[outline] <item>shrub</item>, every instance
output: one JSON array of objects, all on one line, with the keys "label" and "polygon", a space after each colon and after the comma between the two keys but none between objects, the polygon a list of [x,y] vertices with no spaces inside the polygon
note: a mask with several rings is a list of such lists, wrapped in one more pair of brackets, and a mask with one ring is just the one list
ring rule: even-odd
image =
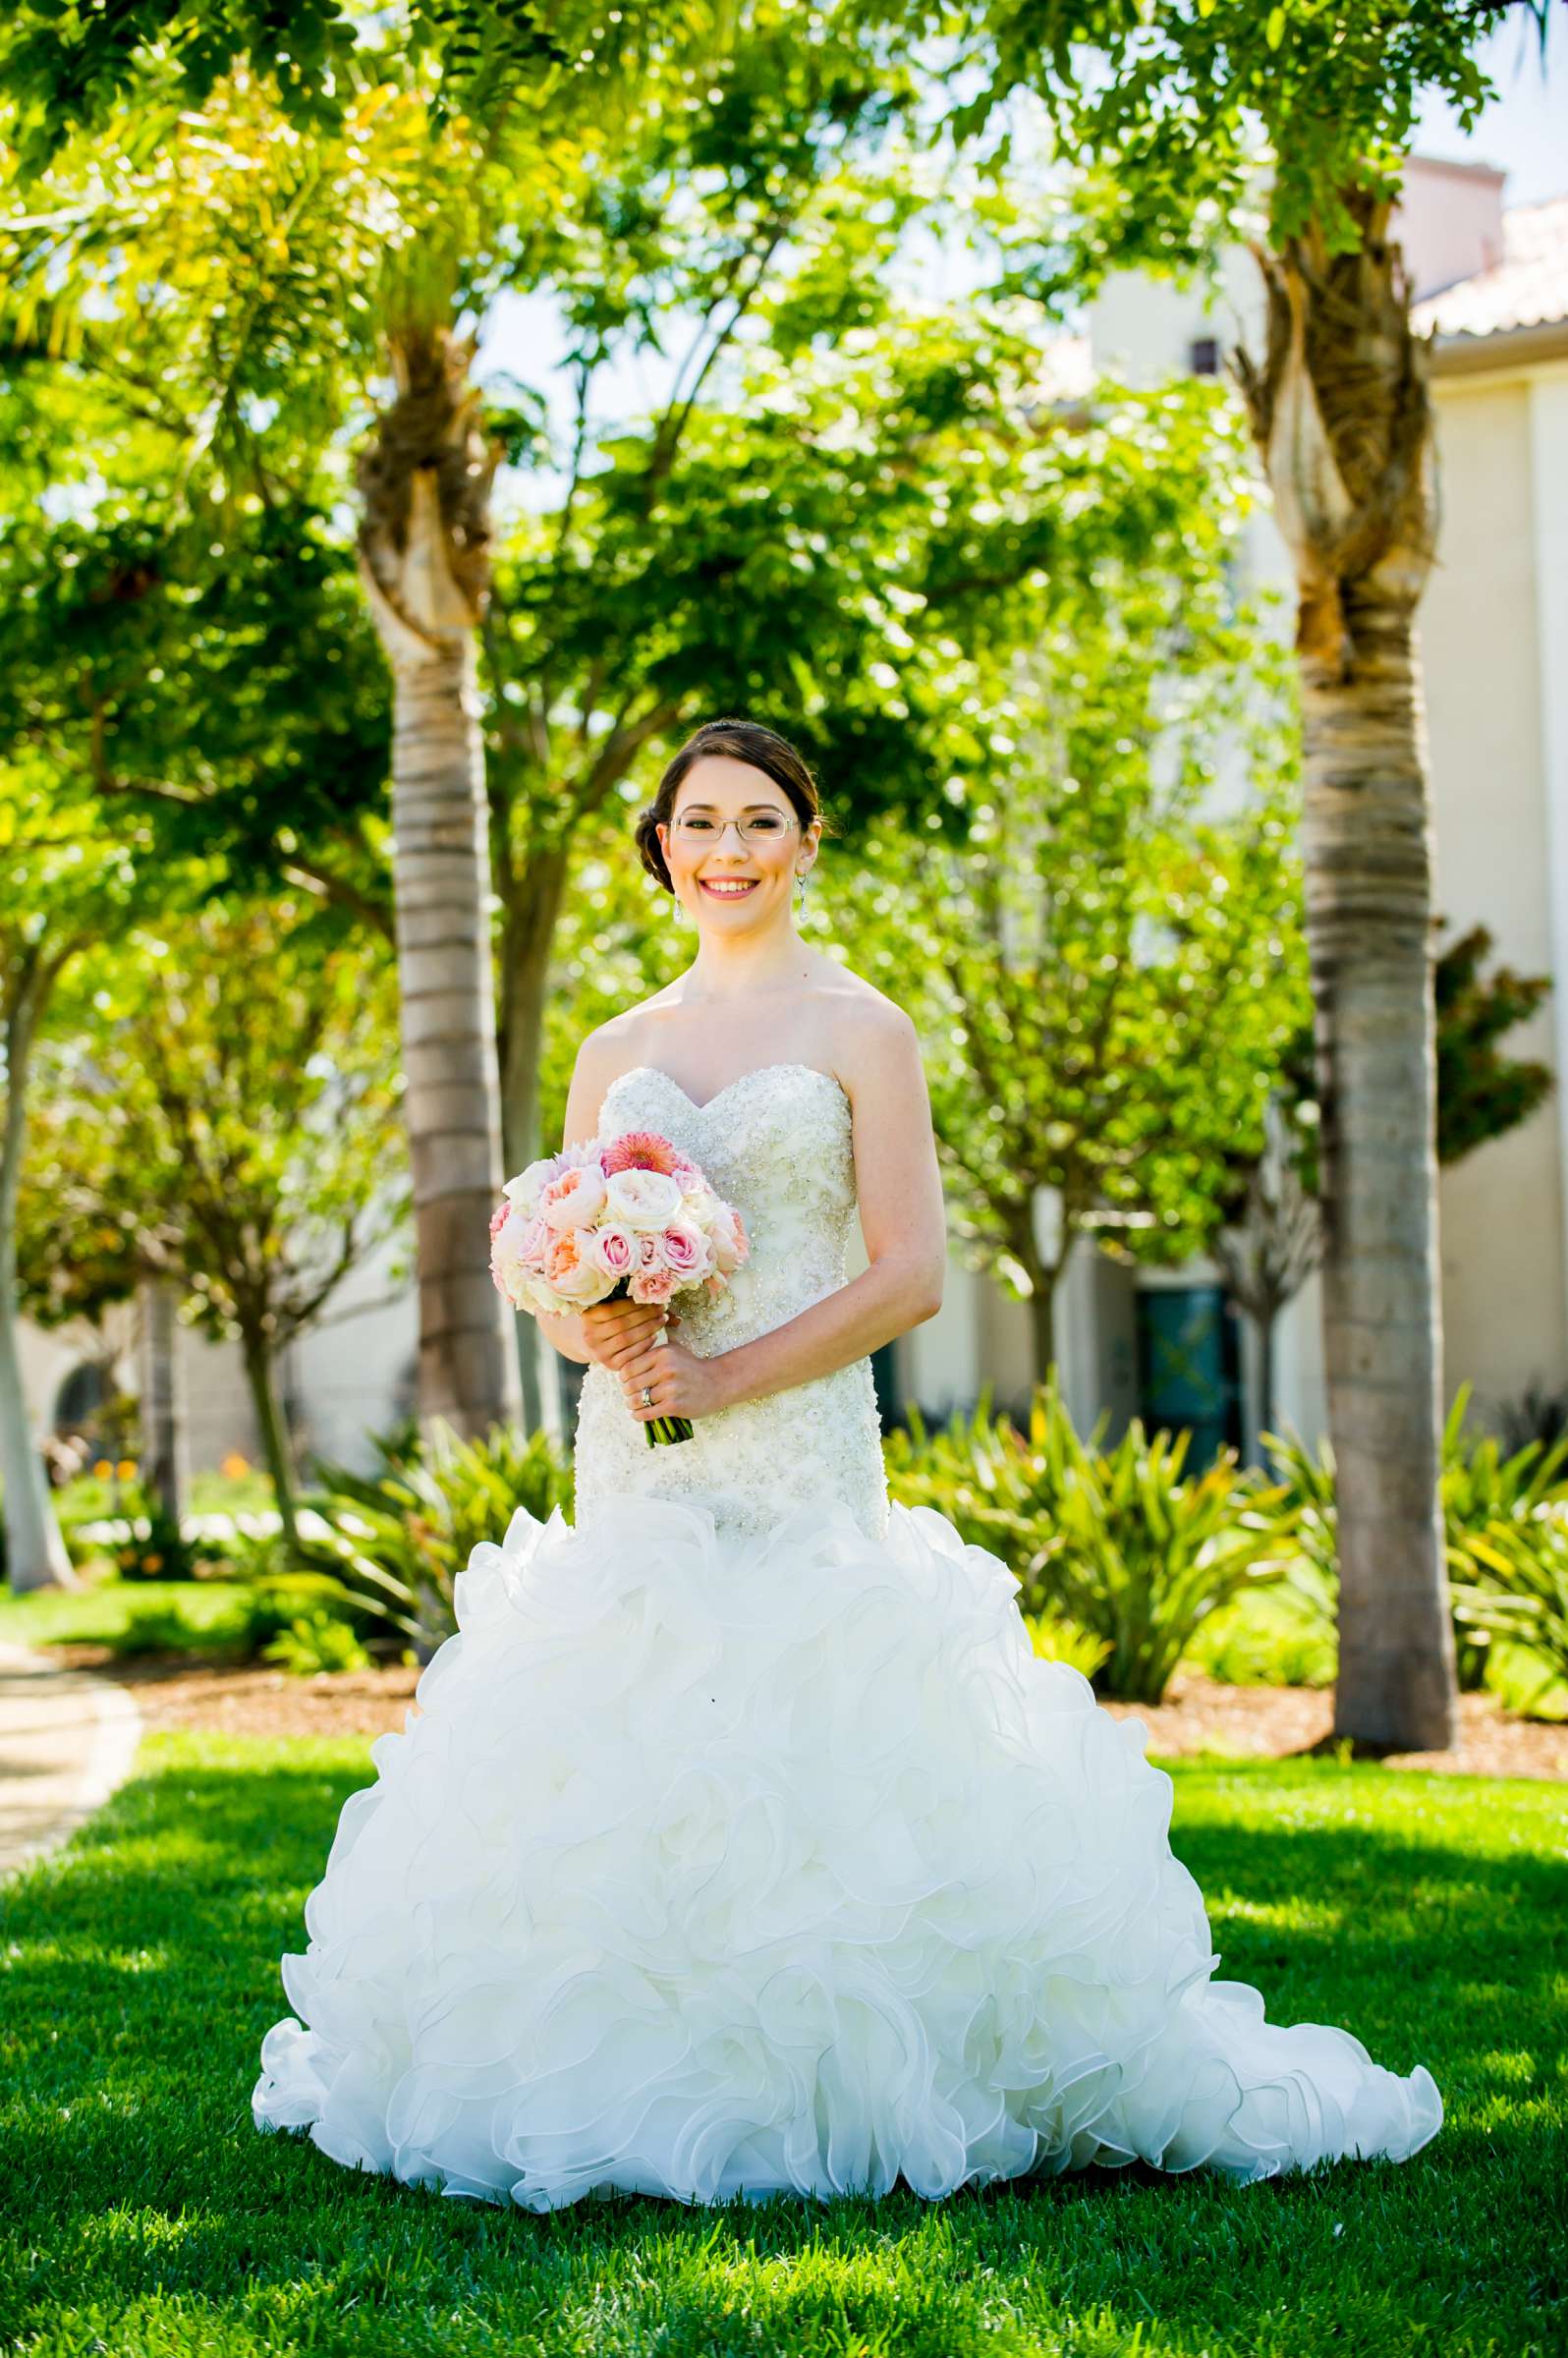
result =
[{"label": "shrub", "polygon": [[[1444,1427],[1440,1488],[1459,1685],[1469,1692],[1484,1687],[1495,1645],[1504,1638],[1552,1659],[1557,1576],[1551,1558],[1568,1535],[1568,1434],[1549,1445],[1538,1438],[1511,1452],[1491,1434],[1473,1434],[1464,1430],[1471,1386],[1460,1386]],[[1297,1559],[1291,1569],[1292,1587],[1327,1631],[1335,1626],[1338,1591],[1337,1517],[1334,1458],[1327,1439],[1314,1457],[1297,1438],[1262,1435],[1271,1463],[1284,1480],[1295,1518]]]},{"label": "shrub", "polygon": [[1188,1660],[1218,1682],[1232,1685],[1294,1688],[1313,1688],[1332,1685],[1335,1674],[1335,1651],[1330,1634],[1313,1626],[1274,1624],[1217,1616],[1189,1650]]},{"label": "shrub", "polygon": [[330,1527],[328,1539],[308,1544],[310,1560],[332,1570],[362,1609],[381,1626],[409,1641],[423,1659],[455,1629],[454,1584],[476,1544],[500,1539],[519,1506],[544,1522],[556,1507],[569,1511],[573,1493],[572,1467],[542,1431],[525,1438],[508,1426],[497,1425],[485,1438],[465,1442],[443,1426],[429,1443],[407,1432],[377,1444],[382,1465],[367,1477],[330,1466],[319,1468],[320,1487],[301,1502]]},{"label": "shrub", "polygon": [[1110,1452],[1079,1440],[1053,1383],[1036,1392],[1031,1415],[1031,1442],[1043,1458],[1042,1485],[1056,1493],[1049,1528],[1036,1528],[1027,1578],[1044,1589],[1050,1607],[1107,1646],[1095,1682],[1107,1693],[1131,1701],[1158,1703],[1183,1653],[1210,1614],[1244,1593],[1281,1580],[1287,1530],[1283,1491],[1238,1470],[1234,1451],[1225,1450],[1196,1478],[1182,1473],[1191,1434],[1147,1433],[1136,1418]]},{"label": "shrub", "polygon": [[1236,1468],[1235,1452],[1226,1451],[1200,1477],[1182,1474],[1190,1435],[1148,1434],[1137,1420],[1110,1452],[1099,1445],[1108,1419],[1102,1415],[1087,1442],[1079,1439],[1061,1398],[1054,1372],[1032,1395],[1027,1432],[991,1415],[988,1392],[971,1415],[956,1414],[942,1434],[930,1437],[916,1415],[909,1434],[888,1436],[889,1488],[902,1503],[938,1506],[967,1539],[1003,1557],[1021,1580],[1025,1618],[1058,1628],[1066,1624],[1100,1650],[1092,1675],[1101,1691],[1133,1701],[1158,1702],[1181,1656],[1208,1615],[1240,1594],[1282,1579],[1284,1492]]},{"label": "shrub", "polygon": [[267,1658],[269,1647],[304,1621],[312,1625],[331,1619],[344,1632],[346,1641],[357,1649],[364,1659],[351,1666],[364,1666],[370,1659],[363,1644],[365,1623],[371,1618],[359,1600],[340,1580],[328,1574],[295,1571],[259,1579],[242,1605],[239,1632],[249,1658]]},{"label": "shrub", "polygon": [[1044,1659],[1066,1663],[1093,1681],[1110,1652],[1109,1641],[1085,1631],[1061,1616],[1047,1610],[1024,1617],[1035,1655]]},{"label": "shrub", "polygon": [[[1048,1511],[1054,1501],[1039,1489],[1040,1462],[1008,1419],[992,1415],[991,1390],[987,1384],[972,1412],[954,1411],[945,1428],[929,1432],[916,1404],[908,1404],[907,1427],[885,1435],[883,1452],[890,1495],[905,1506],[927,1505],[943,1513],[968,1544],[978,1544],[1002,1556],[1022,1578],[1022,1567],[1015,1559],[1017,1519]],[[1025,1597],[1022,1603],[1038,1610],[1040,1600]]]},{"label": "shrub", "polygon": [[319,1609],[311,1615],[294,1620],[262,1649],[263,1658],[278,1664],[290,1675],[308,1676],[370,1667],[371,1657],[348,1623],[327,1611]]},{"label": "shrub", "polygon": [[188,1620],[177,1604],[143,1602],[132,1608],[122,1628],[103,1640],[116,1655],[131,1658],[165,1653],[210,1656],[232,1646],[238,1634],[232,1626],[224,1623],[199,1627]]},{"label": "shrub", "polygon": [[[203,1542],[186,1537],[178,1520],[159,1504],[144,1515],[133,1519],[130,1536],[104,1549],[118,1577],[125,1580],[193,1581],[202,1577],[211,1565],[217,1551]],[[144,1524],[144,1534],[138,1529]]]}]

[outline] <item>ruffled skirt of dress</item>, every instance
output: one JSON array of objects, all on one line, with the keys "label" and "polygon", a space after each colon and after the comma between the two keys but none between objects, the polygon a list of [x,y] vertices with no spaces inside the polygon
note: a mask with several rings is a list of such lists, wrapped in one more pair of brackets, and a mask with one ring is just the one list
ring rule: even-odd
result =
[{"label": "ruffled skirt of dress", "polygon": [[705,2201],[910,2188],[936,2199],[967,2183],[1143,2159],[1173,2171],[1207,2165],[1250,2180],[1338,2156],[1408,2158],[1440,2126],[1442,2102],[1428,2070],[1396,2076],[1342,2028],[1270,2025],[1255,1989],[1217,1980],[1203,1896],[1168,1845],[1172,1780],[1144,1758],[1145,1727],[1098,1710],[1087,1679],[1031,1653],[1011,1572],[933,1510],[893,1505],[887,1539],[868,1539],[843,1504],[801,1505],[759,1542],[727,1537],[703,1508],[643,1495],[600,1509],[590,1533],[518,1512],[501,1544],[479,1546],[457,1584],[459,1626],[421,1674],[419,1715],[372,1746],[378,1780],[350,1797],[306,1918],[309,1947],[281,1961],[291,2015],[266,2034],[252,2107],[258,2128],[303,2128],[336,2162],[540,2212],[616,2189]]}]

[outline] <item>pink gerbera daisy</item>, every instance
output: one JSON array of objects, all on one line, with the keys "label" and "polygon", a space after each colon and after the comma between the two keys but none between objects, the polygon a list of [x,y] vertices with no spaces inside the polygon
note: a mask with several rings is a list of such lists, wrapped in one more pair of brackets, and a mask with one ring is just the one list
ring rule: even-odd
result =
[{"label": "pink gerbera daisy", "polygon": [[643,1168],[673,1176],[684,1161],[670,1142],[658,1133],[633,1131],[624,1134],[610,1144],[601,1158],[604,1174],[610,1176],[630,1168]]}]

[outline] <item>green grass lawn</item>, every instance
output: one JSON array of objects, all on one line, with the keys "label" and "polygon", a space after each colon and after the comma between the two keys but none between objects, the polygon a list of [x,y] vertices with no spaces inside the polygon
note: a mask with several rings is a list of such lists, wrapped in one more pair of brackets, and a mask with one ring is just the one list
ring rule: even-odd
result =
[{"label": "green grass lawn", "polygon": [[1073,2353],[1075,2358],[1304,2358],[1421,2352],[1514,2358],[1563,2347],[1568,2028],[1563,1787],[1406,1774],[1327,1763],[1176,1766],[1175,1843],[1207,1894],[1223,1976],[1259,1983],[1273,2018],[1345,2022],[1391,2067],[1429,2063],[1448,2106],[1439,2138],[1408,2164],[1340,2162],[1306,2177],[1238,2188],[1205,2173],[1095,2172],[924,2204],[916,2197],[704,2211],[625,2198],[541,2218],[341,2170],[302,2138],[256,2134],[248,2110],[260,2034],[284,2009],[275,1960],[304,1941],[301,1913],[347,1793],[370,1773],[364,1744],[270,1746],[194,1734],[146,1740],[138,1777],[63,1851],[0,1891],[0,2345],[7,2352],[221,2358],[244,2352],[606,2354],[766,2353],[791,2358]]},{"label": "green grass lawn", "polygon": [[186,1626],[195,1649],[233,1623],[249,1593],[244,1583],[216,1579],[196,1582],[126,1581],[117,1579],[91,1583],[78,1590],[44,1589],[21,1595],[0,1595],[0,1640],[10,1644],[41,1648],[58,1643],[114,1643],[138,1613],[154,1610],[178,1617]]}]

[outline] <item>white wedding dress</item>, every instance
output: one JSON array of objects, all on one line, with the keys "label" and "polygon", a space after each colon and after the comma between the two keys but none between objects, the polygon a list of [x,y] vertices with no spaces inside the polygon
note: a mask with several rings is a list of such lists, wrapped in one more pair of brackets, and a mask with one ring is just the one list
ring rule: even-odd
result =
[{"label": "white wedding dress", "polygon": [[[1082,1674],[1033,1656],[1008,1569],[931,1510],[888,1504],[868,1360],[699,1421],[692,1441],[650,1448],[608,1372],[588,1370],[578,1424],[576,1525],[518,1512],[500,1544],[479,1545],[456,1585],[459,1628],[424,1668],[406,1729],[373,1744],[377,1781],[350,1796],[306,1917],[309,1946],[281,1960],[291,2014],[266,2033],[252,2105],[259,2128],[302,2128],[334,2161],[537,2212],[620,2189],[699,2201],[910,2188],[936,2199],[965,2184],[1134,2160],[1256,2180],[1337,2155],[1410,2157],[1437,2131],[1442,2103],[1424,2066],[1398,2077],[1340,2027],[1270,2025],[1255,1989],[1219,1980],[1201,1890],[1168,1847],[1172,1780],[1144,1758],[1145,1727],[1099,1710]],[[699,1160],[746,1218],[753,1250],[725,1296],[683,1317],[681,1338],[701,1354],[769,1330],[842,1283],[855,1196],[849,1101],[831,1074],[781,1062],[753,1070],[700,1106],[662,1070],[639,1066],[606,1094],[599,1131],[658,1130]]]}]

